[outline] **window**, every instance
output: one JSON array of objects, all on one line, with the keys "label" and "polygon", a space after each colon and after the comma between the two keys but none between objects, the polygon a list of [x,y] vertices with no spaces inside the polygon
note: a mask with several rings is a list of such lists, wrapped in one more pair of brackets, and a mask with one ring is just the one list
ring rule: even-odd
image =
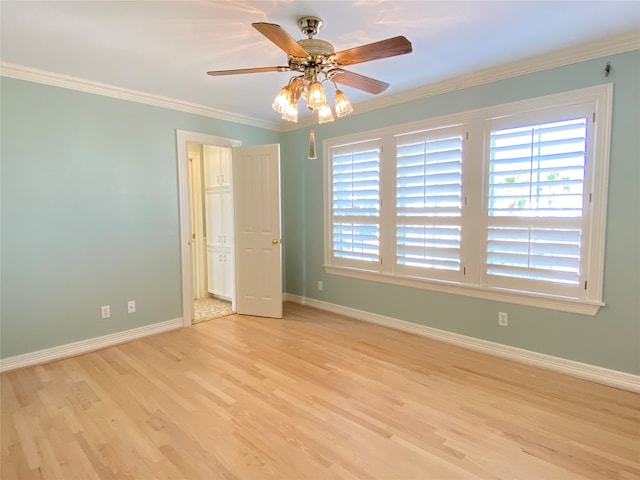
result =
[{"label": "window", "polygon": [[362,262],[379,262],[380,180],[380,145],[374,141],[332,148],[332,211],[333,215],[332,230],[332,257],[346,265]]},{"label": "window", "polygon": [[462,154],[464,133],[460,128],[432,130],[396,137],[396,198],[395,259],[398,272],[421,276],[428,272],[430,278],[458,278],[461,271],[461,258],[460,254],[461,240],[462,196]]},{"label": "window", "polygon": [[606,85],[422,121],[325,141],[326,176],[325,241],[325,269],[330,273],[428,289],[594,315],[602,304],[602,286],[611,99],[611,85]]},{"label": "window", "polygon": [[573,118],[561,112],[551,111],[544,116],[561,120],[509,128],[492,128],[489,133],[487,233],[486,262],[486,284],[491,285],[579,297],[580,282],[585,268],[581,265],[584,222],[584,185],[587,148],[587,132],[588,116]]}]

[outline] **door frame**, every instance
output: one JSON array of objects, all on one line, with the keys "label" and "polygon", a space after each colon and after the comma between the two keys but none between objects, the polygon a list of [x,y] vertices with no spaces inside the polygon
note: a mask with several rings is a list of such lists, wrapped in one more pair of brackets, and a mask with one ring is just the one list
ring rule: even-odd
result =
[{"label": "door frame", "polygon": [[191,218],[188,150],[187,143],[207,144],[222,147],[232,147],[241,145],[241,141],[234,139],[176,129],[176,142],[178,166],[179,221],[180,229],[181,270],[182,290],[182,305],[183,327],[192,326],[193,308],[193,299],[191,241]]}]

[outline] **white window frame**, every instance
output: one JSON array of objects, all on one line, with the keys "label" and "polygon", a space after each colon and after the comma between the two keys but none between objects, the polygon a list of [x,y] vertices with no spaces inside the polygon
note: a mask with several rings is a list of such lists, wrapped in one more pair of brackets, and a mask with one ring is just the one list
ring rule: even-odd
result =
[{"label": "white window frame", "polygon": [[[324,267],[327,273],[361,279],[504,302],[526,305],[594,316],[603,305],[604,254],[613,84],[597,86],[413,122],[336,138],[327,139],[323,141],[325,244]],[[506,117],[527,114],[534,116],[547,110],[584,104],[592,105],[593,118],[589,118],[590,140],[583,194],[590,197],[585,243],[583,258],[588,292],[583,298],[567,297],[560,294],[520,291],[483,284],[484,257],[487,224],[485,179],[488,125]],[[421,131],[462,125],[469,133],[463,160],[463,195],[465,199],[461,253],[465,271],[462,281],[428,278],[412,275],[395,268],[395,154],[396,136]],[[357,262],[348,265],[341,264],[331,257],[332,228],[331,179],[331,148],[351,143],[371,141],[375,139],[382,143],[380,182],[381,213],[380,218],[380,264],[363,266]]]}]

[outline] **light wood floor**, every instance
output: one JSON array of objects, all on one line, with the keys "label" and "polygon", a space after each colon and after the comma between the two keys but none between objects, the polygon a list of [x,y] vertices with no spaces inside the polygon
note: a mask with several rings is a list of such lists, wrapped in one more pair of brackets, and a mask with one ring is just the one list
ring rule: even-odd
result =
[{"label": "light wood floor", "polygon": [[1,434],[2,479],[191,479],[319,479],[550,479],[640,479],[640,396],[627,392],[473,352],[434,341],[287,303],[284,320],[231,316],[77,357],[2,375]]}]

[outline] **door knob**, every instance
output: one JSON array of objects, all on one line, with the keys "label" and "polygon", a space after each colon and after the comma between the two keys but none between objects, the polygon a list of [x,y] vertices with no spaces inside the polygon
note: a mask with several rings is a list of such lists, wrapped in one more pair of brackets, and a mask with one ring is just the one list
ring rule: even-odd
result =
[{"label": "door knob", "polygon": [[279,242],[279,239],[273,239],[272,242],[272,244],[276,245],[279,244],[280,240]]}]

